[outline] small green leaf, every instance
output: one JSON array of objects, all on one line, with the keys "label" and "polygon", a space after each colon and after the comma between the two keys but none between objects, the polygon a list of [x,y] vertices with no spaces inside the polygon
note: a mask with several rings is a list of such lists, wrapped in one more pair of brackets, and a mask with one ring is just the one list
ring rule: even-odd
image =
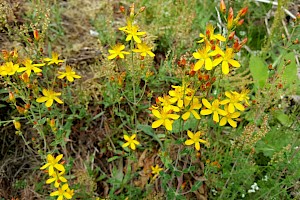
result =
[{"label": "small green leaf", "polygon": [[114,156],[110,158],[107,160],[107,162],[111,162],[121,157],[119,156]]},{"label": "small green leaf", "polygon": [[292,121],[290,117],[281,111],[276,111],[274,114],[277,119],[277,121],[278,119],[280,123],[285,126],[288,127],[292,124]]},{"label": "small green leaf", "polygon": [[199,189],[203,182],[201,181],[196,181],[196,183],[192,186],[191,191],[192,192],[193,192]]},{"label": "small green leaf", "polygon": [[266,64],[264,60],[260,57],[253,55],[252,55],[250,59],[249,65],[250,71],[254,81],[255,86],[258,88],[263,88],[266,83],[268,76],[268,69]]}]

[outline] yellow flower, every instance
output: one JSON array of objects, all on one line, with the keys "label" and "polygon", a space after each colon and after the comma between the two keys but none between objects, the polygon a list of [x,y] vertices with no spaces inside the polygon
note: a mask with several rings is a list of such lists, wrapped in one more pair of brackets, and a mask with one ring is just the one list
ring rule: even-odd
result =
[{"label": "yellow flower", "polygon": [[188,111],[183,114],[182,117],[183,120],[187,120],[190,116],[191,112],[193,115],[196,119],[200,119],[200,115],[194,110],[198,110],[203,106],[201,105],[203,104],[199,103],[199,99],[195,97],[194,97],[192,102],[189,100],[185,100],[185,104],[186,108],[188,105],[189,107]]},{"label": "yellow flower", "polygon": [[226,41],[226,38],[224,37],[220,34],[214,34],[214,28],[212,24],[208,23],[206,27],[206,35],[205,35],[201,33],[199,35],[200,38],[203,38],[197,43],[207,42],[219,40],[220,41]]},{"label": "yellow flower", "polygon": [[125,45],[120,44],[116,44],[116,45],[112,47],[112,50],[108,50],[111,55],[108,56],[108,59],[113,59],[117,57],[124,59],[124,54],[129,54],[129,52],[123,51],[121,51],[125,49]]},{"label": "yellow flower", "polygon": [[164,169],[162,168],[160,168],[159,165],[154,166],[156,167],[151,166],[152,172],[152,174],[160,174],[158,173]]},{"label": "yellow flower", "polygon": [[60,79],[64,79],[62,78],[66,77],[68,81],[73,82],[75,77],[76,78],[78,79],[82,77],[78,75],[76,75],[75,70],[74,72],[70,66],[66,66],[66,72],[62,72],[58,71],[59,74],[62,74],[57,77]]},{"label": "yellow flower", "polygon": [[60,96],[61,94],[62,93],[57,93],[51,90],[43,89],[42,93],[43,93],[44,96],[42,97],[37,98],[36,101],[39,103],[46,102],[46,107],[51,107],[53,103],[54,99],[57,103],[62,104],[64,103],[56,96]]},{"label": "yellow flower", "polygon": [[195,148],[198,152],[200,149],[200,143],[207,144],[207,141],[206,141],[202,139],[200,139],[200,136],[204,134],[202,133],[199,131],[198,131],[194,134],[190,131],[188,129],[187,133],[190,139],[189,139],[185,141],[185,145],[191,145],[195,144]]},{"label": "yellow flower", "polygon": [[44,64],[32,64],[33,61],[29,59],[25,59],[22,63],[25,67],[20,67],[18,70],[18,72],[21,72],[25,71],[29,78],[32,70],[34,73],[38,73],[43,71],[39,68],[38,67],[46,65]]},{"label": "yellow flower", "polygon": [[64,60],[59,60],[58,57],[59,59],[59,54],[55,52],[52,52],[52,58],[44,58],[44,61],[48,62],[48,65],[50,65],[54,63],[57,64],[64,62]]},{"label": "yellow flower", "polygon": [[196,71],[197,71],[202,68],[203,65],[205,65],[205,69],[208,70],[212,70],[213,64],[211,57],[216,55],[217,53],[215,51],[211,52],[211,46],[208,44],[206,44],[202,49],[198,49],[196,53],[195,51],[192,56],[200,61],[197,61],[195,65],[193,70]]},{"label": "yellow flower", "polygon": [[145,43],[140,43],[138,44],[137,45],[137,49],[133,49],[133,52],[140,53],[140,55],[144,57],[148,54],[150,57],[154,57],[156,55],[152,52],[151,51],[152,48],[150,47]]},{"label": "yellow flower", "polygon": [[161,126],[161,125],[165,126],[166,129],[170,131],[172,130],[173,119],[174,120],[175,120],[179,118],[180,116],[176,114],[170,114],[169,111],[165,111],[163,108],[160,113],[158,110],[154,109],[153,108],[152,112],[154,116],[158,118],[158,120],[157,120],[152,123],[152,128],[157,128]]},{"label": "yellow flower", "polygon": [[245,110],[244,106],[240,103],[239,104],[240,100],[240,94],[236,92],[230,92],[226,91],[225,94],[228,98],[229,99],[226,99],[220,102],[220,104],[228,104],[228,112],[233,113],[235,112],[235,108],[241,111],[244,111]]},{"label": "yellow flower", "polygon": [[200,113],[202,115],[208,115],[213,114],[213,119],[215,122],[219,122],[219,115],[225,116],[227,113],[227,112],[219,108],[220,103],[218,99],[214,100],[211,105],[210,103],[209,103],[207,99],[202,99],[202,101],[203,105],[208,109],[202,109]]},{"label": "yellow flower", "polygon": [[0,75],[4,76],[9,75],[13,75],[18,71],[19,67],[19,65],[17,64],[13,64],[13,62],[6,62],[2,67],[1,65],[0,71]]},{"label": "yellow flower", "polygon": [[66,199],[71,199],[72,197],[71,193],[66,191],[70,188],[69,187],[67,183],[65,184],[60,188],[58,188],[58,190],[54,192],[51,193],[50,196],[58,196],[57,200],[63,200],[65,196]]},{"label": "yellow flower", "polygon": [[169,93],[169,94],[172,98],[171,97],[170,101],[174,101],[177,102],[177,106],[180,108],[184,107],[183,106],[183,99],[185,99],[190,100],[191,98],[187,95],[191,95],[195,92],[192,89],[188,88],[189,87],[185,84],[182,85],[184,86],[173,86],[172,84],[172,88],[174,88],[174,90],[170,90]]},{"label": "yellow flower", "polygon": [[248,93],[251,91],[248,89],[243,89],[240,94],[239,100],[242,102],[245,101],[245,103],[249,106],[250,105],[248,101],[250,98],[248,97]]},{"label": "yellow flower", "polygon": [[227,110],[228,112],[226,113],[228,114],[223,117],[222,118],[220,121],[219,125],[222,126],[226,125],[228,122],[232,127],[236,128],[237,127],[237,123],[232,119],[234,119],[238,118],[240,116],[240,112],[238,112],[230,113],[228,109],[228,107],[229,106],[225,105],[225,110]]},{"label": "yellow flower", "polygon": [[55,171],[52,175],[52,177],[47,180],[46,179],[46,184],[52,184],[50,183],[54,182],[54,187],[58,188],[61,182],[62,182],[66,183],[67,181],[67,179],[66,178],[62,176],[65,172],[66,171],[63,171],[58,173],[56,172]]},{"label": "yellow flower", "polygon": [[213,62],[213,66],[216,66],[222,62],[222,71],[225,75],[229,73],[229,64],[233,66],[234,67],[238,68],[240,67],[240,63],[233,59],[234,55],[233,49],[231,48],[227,48],[225,52],[225,53],[217,46],[216,45],[216,50],[214,52],[221,55],[220,57],[215,59]]},{"label": "yellow flower", "polygon": [[126,26],[128,27],[124,30],[123,31],[128,34],[126,38],[126,42],[127,41],[133,40],[131,39],[133,38],[135,42],[140,43],[141,43],[141,41],[139,37],[137,36],[141,36],[146,34],[146,32],[138,32],[139,27],[135,25],[129,25],[131,26]]},{"label": "yellow flower", "polygon": [[63,165],[58,163],[62,158],[63,156],[63,154],[58,155],[55,159],[51,154],[48,154],[47,157],[47,163],[40,168],[41,170],[45,169],[49,167],[48,173],[49,171],[49,176],[51,176],[55,173],[54,168],[58,170],[59,171],[64,172],[65,170],[64,166]]},{"label": "yellow flower", "polygon": [[170,111],[171,110],[175,112],[179,112],[180,110],[180,108],[176,106],[172,105],[173,104],[176,102],[176,99],[172,98],[171,100],[170,96],[166,95],[163,96],[165,97],[158,97],[158,99],[161,103],[161,106],[162,104],[164,110],[166,111]]},{"label": "yellow flower", "polygon": [[124,138],[127,142],[122,145],[123,148],[129,146],[130,146],[131,149],[134,150],[136,149],[136,145],[137,145],[141,144],[136,140],[135,141],[136,134],[133,134],[130,138],[129,136],[125,134],[124,137]]}]

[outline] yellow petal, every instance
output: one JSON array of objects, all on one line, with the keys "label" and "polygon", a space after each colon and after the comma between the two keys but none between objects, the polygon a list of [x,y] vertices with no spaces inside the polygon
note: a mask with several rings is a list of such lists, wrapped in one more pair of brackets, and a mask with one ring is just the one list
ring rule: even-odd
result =
[{"label": "yellow petal", "polygon": [[225,117],[223,117],[220,121],[219,125],[222,126],[224,126],[227,122],[227,118]]},{"label": "yellow petal", "polygon": [[190,112],[187,112],[183,114],[182,117],[183,120],[187,120],[190,116]]},{"label": "yellow petal", "polygon": [[209,103],[207,99],[202,99],[202,102],[205,107],[209,109],[211,108],[211,104]]},{"label": "yellow petal", "polygon": [[200,60],[197,62],[196,63],[193,70],[196,71],[197,71],[202,68],[203,64],[204,64],[204,60]]},{"label": "yellow petal", "polygon": [[45,107],[51,107],[53,103],[53,99],[48,99],[45,105],[47,106]]},{"label": "yellow petal", "polygon": [[129,141],[130,139],[128,135],[124,134],[124,136],[123,136],[126,141]]},{"label": "yellow petal", "polygon": [[55,164],[54,166],[57,170],[61,171],[65,171],[65,169],[63,165],[61,164]]},{"label": "yellow petal", "polygon": [[35,100],[39,103],[41,103],[46,101],[50,98],[47,97],[40,97]]},{"label": "yellow petal", "polygon": [[200,149],[200,143],[198,142],[196,142],[195,145],[196,150],[199,151]]},{"label": "yellow petal", "polygon": [[167,119],[164,121],[164,124],[167,130],[171,131],[172,129],[172,124],[173,122],[171,120]]},{"label": "yellow petal", "polygon": [[193,115],[196,119],[200,119],[201,118],[200,115],[195,111],[193,110],[191,111]]},{"label": "yellow petal", "polygon": [[233,104],[231,103],[229,103],[228,108],[229,113],[234,113],[235,109]]},{"label": "yellow petal", "polygon": [[238,103],[234,103],[234,105],[238,110],[243,111],[245,110],[244,106],[242,104]]},{"label": "yellow petal", "polygon": [[131,142],[130,147],[133,151],[134,150],[136,149],[135,145],[136,144],[132,143]]},{"label": "yellow petal", "polygon": [[206,109],[202,110],[201,110],[200,114],[203,115],[208,115],[212,113],[212,110]]},{"label": "yellow petal", "polygon": [[207,70],[211,70],[212,68],[212,64],[213,66],[211,59],[210,58],[206,58],[205,61],[205,69]]},{"label": "yellow petal", "polygon": [[156,117],[160,119],[162,117],[159,111],[154,109],[152,110],[152,114]]},{"label": "yellow petal", "polygon": [[236,60],[230,59],[228,61],[232,66],[237,67],[237,68],[241,66]]},{"label": "yellow petal", "polygon": [[154,121],[152,124],[152,128],[157,128],[161,126],[164,122],[164,120],[156,120],[158,121]]},{"label": "yellow petal", "polygon": [[222,70],[223,74],[227,75],[229,73],[229,69],[228,62],[227,61],[223,61],[222,64]]},{"label": "yellow petal", "polygon": [[190,139],[185,141],[185,145],[190,145],[194,144],[194,141]]},{"label": "yellow petal", "polygon": [[64,103],[59,99],[60,98],[54,97],[54,98],[54,99],[57,103],[62,104]]},{"label": "yellow petal", "polygon": [[237,127],[237,123],[231,119],[228,119],[228,123],[233,127],[236,128]]},{"label": "yellow petal", "polygon": [[222,62],[223,58],[222,57],[218,57],[220,58],[216,58],[213,62],[212,65],[215,66],[216,66]]},{"label": "yellow petal", "polygon": [[214,111],[213,115],[213,119],[215,122],[219,122],[219,119],[218,112]]}]

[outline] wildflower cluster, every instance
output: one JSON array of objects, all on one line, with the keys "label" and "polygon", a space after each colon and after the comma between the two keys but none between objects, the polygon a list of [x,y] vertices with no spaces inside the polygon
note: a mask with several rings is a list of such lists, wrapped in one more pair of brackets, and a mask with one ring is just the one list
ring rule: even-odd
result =
[{"label": "wildflower cluster", "polygon": [[[233,41],[234,37],[234,30],[237,26],[241,25],[240,18],[246,14],[248,8],[243,8],[234,20],[232,9],[230,9],[227,20],[227,34],[215,33],[215,27],[210,23],[207,24],[205,33],[199,33],[200,40],[197,42],[199,46],[192,56],[197,62],[188,64],[184,58],[178,62],[180,67],[185,67],[187,70],[186,75],[188,76],[183,77],[183,82],[182,86],[171,85],[172,89],[165,96],[156,98],[156,104],[149,108],[156,119],[152,124],[152,128],[157,128],[163,125],[168,131],[172,131],[174,121],[180,119],[185,121],[192,117],[198,120],[202,120],[201,116],[212,115],[212,120],[220,126],[224,126],[228,123],[231,127],[236,128],[238,119],[249,104],[248,89],[242,89],[241,92],[233,91],[217,92],[222,90],[217,90],[213,93],[211,93],[213,89],[220,88],[219,81],[224,75],[231,75],[231,71],[232,67],[239,68],[241,65],[235,57],[235,53],[237,53],[248,39],[244,39],[240,44],[237,40]],[[190,139],[185,141],[186,146],[194,144],[197,151],[200,151],[200,143],[208,145],[207,141],[199,138],[205,133],[198,131],[195,134],[188,129],[187,134]],[[226,8],[222,7],[222,10],[225,14]]]},{"label": "wildflower cluster", "polygon": [[47,169],[49,177],[50,178],[46,180],[46,184],[49,184],[53,183],[54,187],[58,190],[51,193],[50,192],[50,196],[58,196],[56,200],[63,200],[64,198],[68,199],[72,199],[72,198],[74,194],[74,190],[69,188],[69,186],[67,182],[67,180],[64,176],[66,171],[64,165],[59,163],[63,156],[62,154],[61,154],[56,157],[54,157],[50,154],[48,154],[47,157],[47,163],[39,169],[43,170]]},{"label": "wildflower cluster", "polygon": [[[118,43],[109,50],[108,49],[109,54],[108,59],[124,59],[126,54],[127,55],[131,53],[139,53],[142,61],[147,55],[151,57],[154,57],[155,55],[152,51],[152,47],[148,45],[146,41],[145,41],[140,37],[144,37],[146,36],[146,32],[140,31],[139,27],[135,22],[135,17],[140,13],[144,11],[145,7],[142,7],[136,14],[134,8],[134,4],[132,4],[130,8],[130,13],[128,18],[127,16],[127,25],[124,27],[120,27],[119,30],[126,34],[126,38],[125,40],[126,42],[130,42],[130,52],[126,51],[124,51],[126,47],[125,46],[124,44]],[[120,7],[121,12],[125,13],[125,11],[124,7]]]}]

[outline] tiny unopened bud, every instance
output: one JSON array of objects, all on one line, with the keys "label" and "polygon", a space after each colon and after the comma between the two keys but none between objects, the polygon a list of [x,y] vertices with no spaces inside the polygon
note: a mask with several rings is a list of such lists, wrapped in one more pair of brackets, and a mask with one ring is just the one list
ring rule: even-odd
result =
[{"label": "tiny unopened bud", "polygon": [[14,102],[15,100],[14,94],[11,92],[9,92],[9,101]]},{"label": "tiny unopened bud", "polygon": [[227,21],[227,26],[228,30],[231,30],[233,27],[233,11],[232,7],[230,7]]},{"label": "tiny unopened bud", "polygon": [[226,10],[226,6],[224,0],[221,0],[220,3],[220,9],[221,13],[225,14]]},{"label": "tiny unopened bud", "polygon": [[246,8],[243,8],[239,11],[238,16],[241,17],[245,16],[248,10],[248,7],[244,7]]},{"label": "tiny unopened bud", "polygon": [[24,114],[25,113],[25,109],[19,106],[16,106],[17,111],[21,114]]},{"label": "tiny unopened bud", "polygon": [[19,131],[21,129],[21,125],[19,121],[13,120],[13,122],[15,129]]},{"label": "tiny unopened bud", "polygon": [[284,34],[282,33],[281,37],[283,38],[281,39],[285,39],[286,38]]},{"label": "tiny unopened bud", "polygon": [[37,30],[34,30],[33,32],[34,38],[37,42],[39,39],[39,35]]},{"label": "tiny unopened bud", "polygon": [[130,17],[134,17],[134,3],[132,3],[132,5],[130,7]]},{"label": "tiny unopened bud", "polygon": [[30,104],[25,104],[25,106],[24,106],[27,111],[30,107]]},{"label": "tiny unopened bud", "polygon": [[228,39],[231,40],[233,39],[235,35],[235,31],[234,31],[230,33]]},{"label": "tiny unopened bud", "polygon": [[121,11],[119,12],[125,13],[125,7],[124,6],[120,6],[119,10]]},{"label": "tiny unopened bud", "polygon": [[144,6],[140,8],[139,12],[142,12],[147,8]]},{"label": "tiny unopened bud", "polygon": [[28,74],[25,72],[21,75],[21,78],[25,83],[29,83],[30,82]]},{"label": "tiny unopened bud", "polygon": [[202,77],[204,81],[208,81],[209,79],[209,75],[207,74],[203,75]]},{"label": "tiny unopened bud", "polygon": [[240,26],[244,23],[244,19],[242,19],[238,21],[237,26]]},{"label": "tiny unopened bud", "polygon": [[49,124],[51,128],[52,126],[52,128],[55,127],[55,119],[51,119]]},{"label": "tiny unopened bud", "polygon": [[299,39],[297,37],[293,42],[293,44],[299,44]]},{"label": "tiny unopened bud", "polygon": [[216,77],[212,77],[211,81],[213,84],[216,80]]},{"label": "tiny unopened bud", "polygon": [[291,60],[287,60],[286,63],[286,65],[289,65],[291,62]]}]

